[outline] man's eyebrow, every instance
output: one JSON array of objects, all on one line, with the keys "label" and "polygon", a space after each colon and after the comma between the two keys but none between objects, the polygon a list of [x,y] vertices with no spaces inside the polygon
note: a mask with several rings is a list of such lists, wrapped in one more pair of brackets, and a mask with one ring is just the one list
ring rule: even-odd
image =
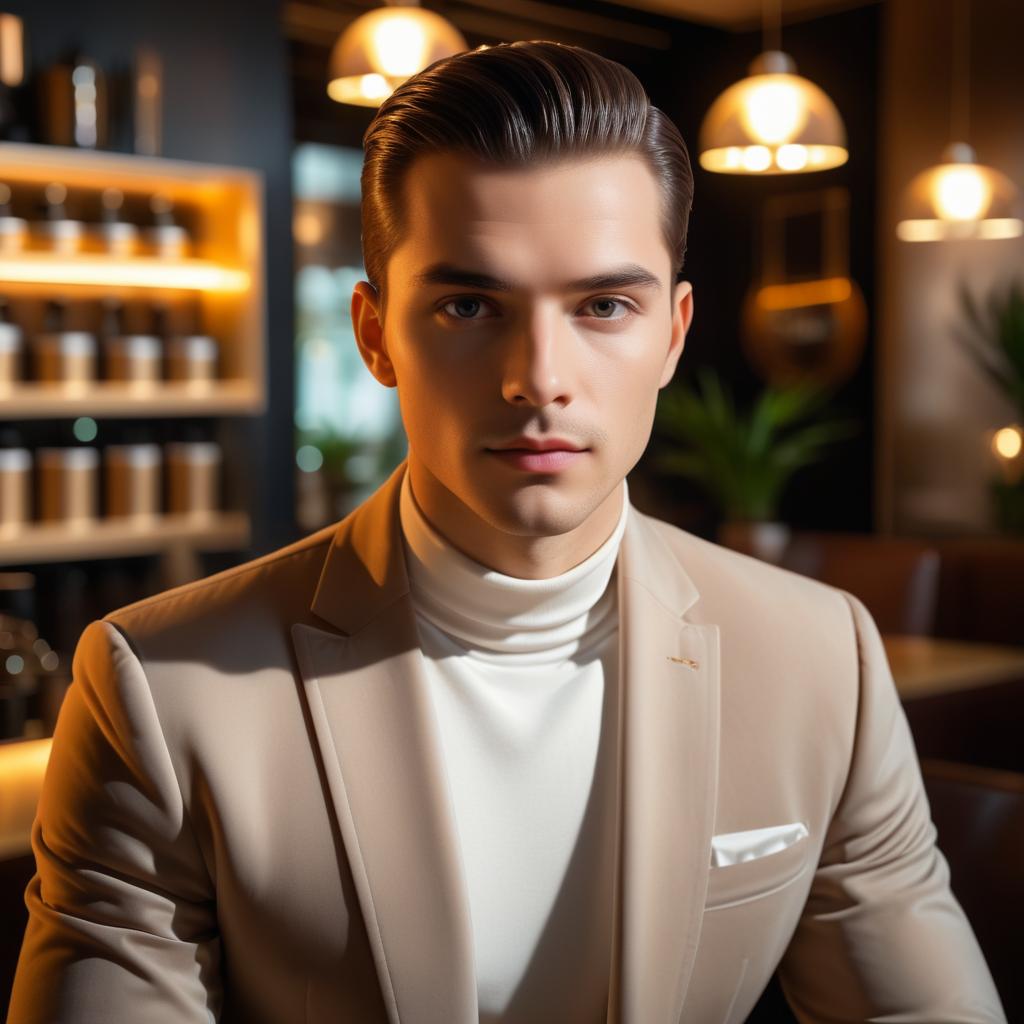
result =
[{"label": "man's eyebrow", "polygon": [[[458,267],[447,262],[438,262],[429,266],[414,276],[413,280],[416,285],[435,285],[440,284],[502,292],[514,291],[518,286],[514,282],[488,274]],[[646,287],[661,290],[661,282],[655,274],[638,264],[628,263],[601,273],[563,283],[563,289],[569,291],[591,291],[630,287]]]}]

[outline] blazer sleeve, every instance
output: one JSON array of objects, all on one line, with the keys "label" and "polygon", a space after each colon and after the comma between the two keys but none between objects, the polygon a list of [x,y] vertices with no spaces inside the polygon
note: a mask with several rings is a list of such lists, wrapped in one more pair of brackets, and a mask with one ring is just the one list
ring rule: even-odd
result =
[{"label": "blazer sleeve", "polygon": [[37,868],[24,893],[29,916],[15,976],[7,1024],[97,1024],[131,1020],[159,1024],[218,1021],[221,1007],[220,949],[212,881],[196,842],[143,668],[121,631],[108,620],[94,620],[82,634],[73,656],[72,681],[59,714],[31,838]]},{"label": "blazer sleeve", "polygon": [[778,972],[782,988],[800,1024],[865,1021],[935,1024],[1005,1024],[1006,1019],[989,970],[968,920],[949,886],[949,866],[938,847],[913,739],[896,690],[878,628],[864,604],[852,594],[841,590],[851,609],[859,659],[859,688],[852,758],[846,782],[827,834],[805,908]]}]

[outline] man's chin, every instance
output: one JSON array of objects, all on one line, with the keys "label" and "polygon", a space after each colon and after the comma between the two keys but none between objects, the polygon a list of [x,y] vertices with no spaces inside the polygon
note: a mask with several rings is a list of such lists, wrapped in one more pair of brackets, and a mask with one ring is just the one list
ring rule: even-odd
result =
[{"label": "man's chin", "polygon": [[468,504],[477,510],[477,514],[494,528],[511,535],[526,537],[546,537],[563,535],[575,529],[585,521],[589,512],[578,496],[571,493],[563,486],[542,479],[507,488],[484,491],[477,489]]}]

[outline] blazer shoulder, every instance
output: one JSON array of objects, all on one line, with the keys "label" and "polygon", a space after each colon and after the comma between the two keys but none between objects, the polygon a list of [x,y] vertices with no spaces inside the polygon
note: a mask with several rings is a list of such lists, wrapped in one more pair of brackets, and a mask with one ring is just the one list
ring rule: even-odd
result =
[{"label": "blazer shoulder", "polygon": [[850,612],[844,591],[828,583],[738,551],[699,536],[668,522],[641,513],[644,519],[670,549],[682,567],[690,574],[705,600],[718,598],[732,602],[778,605],[780,601],[795,602],[798,607],[825,604],[841,615],[846,625],[850,624]]},{"label": "blazer shoulder", "polygon": [[180,629],[192,629],[204,623],[228,633],[233,623],[242,628],[258,628],[263,617],[277,621],[302,618],[306,614],[329,547],[339,526],[334,523],[296,541],[240,564],[181,585],[169,588],[106,613],[102,618],[138,643],[150,638],[174,634]]}]

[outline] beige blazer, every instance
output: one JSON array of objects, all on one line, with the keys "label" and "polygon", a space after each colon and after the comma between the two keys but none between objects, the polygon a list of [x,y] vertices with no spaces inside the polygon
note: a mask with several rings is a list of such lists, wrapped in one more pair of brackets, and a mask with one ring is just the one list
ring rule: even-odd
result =
[{"label": "beige blazer", "polygon": [[[90,624],[79,643],[32,834],[37,870],[25,893],[30,915],[14,986],[9,1024],[226,1021],[250,1024],[470,1024],[478,1019],[471,922],[439,737],[425,682],[401,544],[398,499],[403,464],[367,502],[338,524],[257,560],[117,610]],[[950,891],[909,733],[875,623],[853,595],[735,553],[631,509],[615,575],[621,613],[619,867],[607,1021],[640,1024],[742,1022],[776,969],[800,1021],[997,1022],[1005,1017],[971,928]],[[536,961],[555,971],[559,953],[542,939]]]}]

